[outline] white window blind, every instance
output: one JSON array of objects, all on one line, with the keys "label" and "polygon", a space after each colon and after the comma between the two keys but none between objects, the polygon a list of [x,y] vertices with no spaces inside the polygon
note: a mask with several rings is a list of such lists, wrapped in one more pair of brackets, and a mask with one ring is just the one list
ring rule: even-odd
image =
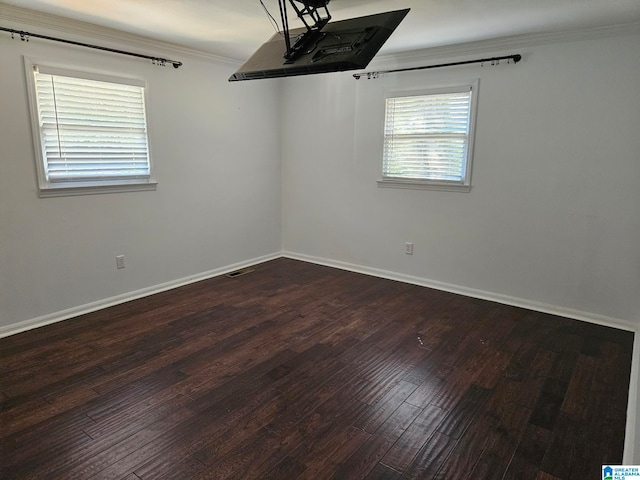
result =
[{"label": "white window blind", "polygon": [[384,131],[383,170],[383,180],[413,181],[440,184],[453,184],[464,185],[468,183],[472,110],[472,87],[465,87],[461,90],[421,95],[404,96],[387,98]]},{"label": "white window blind", "polygon": [[34,74],[44,168],[47,183],[68,182],[99,182],[140,179],[150,179],[150,170],[144,98],[144,90],[142,86],[108,82],[40,72],[36,68]]}]

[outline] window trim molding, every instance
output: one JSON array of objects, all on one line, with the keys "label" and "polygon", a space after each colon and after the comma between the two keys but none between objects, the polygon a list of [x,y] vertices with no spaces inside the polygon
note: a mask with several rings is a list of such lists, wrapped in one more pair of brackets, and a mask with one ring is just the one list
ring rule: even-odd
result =
[{"label": "window trim molding", "polygon": [[39,198],[87,195],[113,193],[122,193],[136,191],[145,191],[156,190],[158,183],[153,179],[148,181],[126,182],[122,181],[112,182],[100,182],[101,184],[83,182],[65,183],[59,186],[56,184],[48,184],[45,188],[40,188],[39,193]]},{"label": "window trim molding", "polygon": [[[423,189],[440,191],[465,192],[471,192],[472,168],[473,164],[479,87],[480,79],[476,79],[439,86],[431,86],[419,89],[390,89],[385,91],[383,99],[385,101],[390,98],[439,94],[452,93],[470,90],[472,92],[470,105],[469,126],[467,153],[467,161],[464,180],[459,182],[453,181],[432,180],[386,177],[382,176],[384,153],[383,149],[379,172],[381,176],[377,181],[377,187],[409,189]],[[382,132],[384,132],[384,126],[386,119],[386,111],[382,119]]]},{"label": "window trim molding", "polygon": [[[127,192],[156,190],[158,183],[155,178],[151,150],[148,99],[148,89],[145,81],[138,78],[127,77],[123,75],[112,75],[91,70],[81,70],[52,62],[23,56],[31,130],[36,168],[38,195],[41,198]],[[111,180],[76,182],[53,182],[47,181],[42,150],[35,79],[33,73],[36,66],[44,73],[58,75],[63,74],[85,79],[143,87],[146,116],[147,148],[150,176],[146,178],[135,178]]]},{"label": "window trim molding", "polygon": [[471,192],[471,185],[462,183],[450,182],[432,181],[428,180],[406,179],[407,180],[387,178],[389,179],[381,179],[377,180],[378,187],[389,188],[414,189],[459,192]]}]

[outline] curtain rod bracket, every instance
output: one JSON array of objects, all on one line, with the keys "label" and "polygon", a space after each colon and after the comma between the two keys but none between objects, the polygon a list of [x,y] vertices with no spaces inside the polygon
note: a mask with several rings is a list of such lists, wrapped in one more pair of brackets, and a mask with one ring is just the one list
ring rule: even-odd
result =
[{"label": "curtain rod bracket", "polygon": [[28,42],[31,37],[37,38],[90,48],[96,49],[108,52],[131,56],[151,60],[154,65],[164,66],[168,63],[172,65],[176,69],[184,64],[181,62],[164,58],[150,56],[96,45],[68,40],[50,36],[37,34],[25,31],[16,30],[0,26],[0,31],[5,31],[10,33],[12,39],[15,39],[15,34],[20,35],[20,40]]}]

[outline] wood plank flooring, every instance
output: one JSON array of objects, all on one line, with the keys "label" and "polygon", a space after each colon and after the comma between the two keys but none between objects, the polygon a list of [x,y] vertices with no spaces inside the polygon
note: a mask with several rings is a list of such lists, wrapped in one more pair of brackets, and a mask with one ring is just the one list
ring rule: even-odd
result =
[{"label": "wood plank flooring", "polygon": [[115,479],[138,480],[177,479],[454,479],[583,480],[600,478],[601,465],[622,463],[633,333],[282,258],[255,266],[255,272],[234,278],[219,277],[0,340],[0,478],[5,479]]}]

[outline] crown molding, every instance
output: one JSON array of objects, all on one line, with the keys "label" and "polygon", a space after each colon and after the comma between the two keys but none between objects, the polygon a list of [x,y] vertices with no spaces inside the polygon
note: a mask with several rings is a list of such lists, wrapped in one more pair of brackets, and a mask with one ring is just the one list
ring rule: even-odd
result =
[{"label": "crown molding", "polygon": [[430,59],[452,58],[472,54],[481,54],[505,52],[510,53],[519,48],[527,48],[578,41],[625,36],[640,33],[640,23],[625,24],[555,32],[516,35],[463,43],[440,46],[403,52],[378,55],[367,70],[412,66]]},{"label": "crown molding", "polygon": [[[636,34],[640,33],[640,23],[625,24],[555,32],[517,35],[427,48],[415,50],[377,55],[368,70],[416,65],[430,59],[451,58],[464,55],[489,53],[554,44]],[[18,7],[0,2],[0,21],[11,23],[7,27],[16,29],[39,28],[65,35],[70,40],[94,39],[100,42],[109,42],[109,46],[132,47],[142,50],[151,55],[158,55],[158,50],[165,51],[175,54],[233,66],[239,66],[243,60],[217,55],[187,47],[88,23]]]},{"label": "crown molding", "polygon": [[[213,54],[183,46],[157,40],[147,37],[72,19],[5,4],[0,2],[0,18],[1,26],[17,30],[40,29],[46,30],[49,35],[59,35],[64,39],[86,42],[88,38],[101,43],[108,43],[104,46],[118,48],[137,49],[142,53],[154,56],[167,56],[168,51],[171,55],[184,56],[234,66],[242,64],[240,60]],[[31,33],[43,34],[43,31],[35,31]],[[157,52],[163,51],[162,55]]]}]

